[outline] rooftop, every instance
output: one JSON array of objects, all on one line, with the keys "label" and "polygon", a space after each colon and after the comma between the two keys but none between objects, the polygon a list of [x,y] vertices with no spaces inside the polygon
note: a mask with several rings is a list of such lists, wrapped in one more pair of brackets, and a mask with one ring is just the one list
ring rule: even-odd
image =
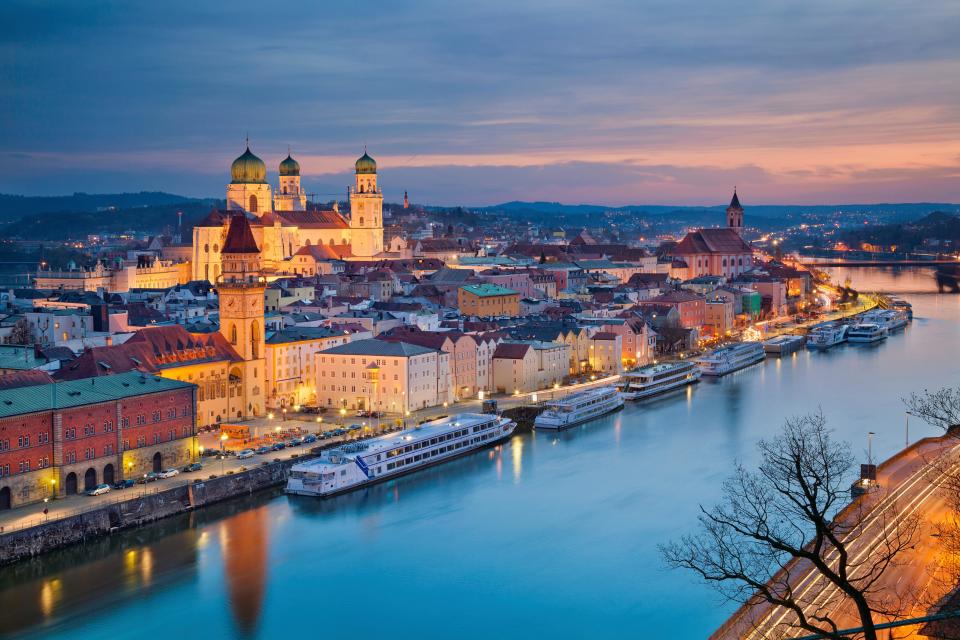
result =
[{"label": "rooftop", "polygon": [[499,285],[486,283],[480,284],[463,285],[462,289],[467,292],[480,297],[491,297],[513,295],[518,295],[518,292],[508,288]]},{"label": "rooftop", "polygon": [[438,352],[438,349],[429,348],[404,342],[392,342],[375,339],[367,339],[352,342],[334,347],[320,352],[322,354],[343,355],[378,356],[387,357],[408,357]]}]

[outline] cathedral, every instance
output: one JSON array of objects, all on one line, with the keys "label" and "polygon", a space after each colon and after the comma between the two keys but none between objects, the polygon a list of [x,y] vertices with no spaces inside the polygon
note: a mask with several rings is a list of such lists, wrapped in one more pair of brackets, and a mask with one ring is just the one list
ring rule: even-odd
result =
[{"label": "cathedral", "polygon": [[246,217],[260,252],[260,267],[267,278],[297,273],[290,259],[304,247],[322,247],[322,256],[344,260],[359,259],[368,260],[384,253],[383,197],[377,182],[377,163],[365,152],[355,163],[355,185],[349,190],[350,216],[344,216],[334,203],[333,210],[321,210],[311,206],[301,185],[299,163],[289,155],[279,164],[279,183],[275,192],[267,180],[265,163],[251,151],[248,144],[245,152],[234,161],[231,167],[231,180],[226,193],[227,208],[223,210],[214,210],[194,228],[191,255],[192,279],[216,283],[223,270],[223,249],[231,219],[239,214]]}]

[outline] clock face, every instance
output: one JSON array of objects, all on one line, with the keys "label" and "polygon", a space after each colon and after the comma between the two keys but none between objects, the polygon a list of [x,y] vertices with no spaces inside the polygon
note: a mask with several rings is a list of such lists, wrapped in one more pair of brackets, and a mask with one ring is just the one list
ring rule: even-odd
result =
[{"label": "clock face", "polygon": [[229,310],[233,310],[236,306],[237,302],[235,298],[231,296],[227,297],[223,300],[223,305],[225,309]]}]

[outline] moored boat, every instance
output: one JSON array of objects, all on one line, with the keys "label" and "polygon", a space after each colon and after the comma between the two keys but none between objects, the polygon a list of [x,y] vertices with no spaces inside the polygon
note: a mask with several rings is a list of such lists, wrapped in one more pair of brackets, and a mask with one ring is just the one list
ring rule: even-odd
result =
[{"label": "moored boat", "polygon": [[828,349],[847,340],[847,332],[849,328],[848,324],[833,322],[829,322],[820,324],[812,328],[807,337],[806,346],[812,349]]},{"label": "moored boat", "polygon": [[795,335],[781,335],[763,342],[763,346],[765,353],[772,355],[779,356],[788,355],[802,349],[806,341],[805,336]]},{"label": "moored boat", "polygon": [[850,343],[871,343],[884,340],[888,337],[889,333],[888,329],[884,326],[874,323],[857,323],[850,327],[847,334],[847,338]]},{"label": "moored boat", "polygon": [[623,396],[615,387],[604,386],[577,393],[548,403],[546,410],[535,418],[534,427],[538,429],[560,430],[572,427],[621,409],[624,404]]},{"label": "moored boat", "polygon": [[696,363],[688,361],[669,362],[646,366],[631,372],[624,373],[621,377],[622,383],[621,394],[625,400],[639,400],[670,391],[698,382],[702,373]]},{"label": "moored boat", "polygon": [[718,348],[697,359],[697,363],[700,367],[703,375],[712,376],[722,376],[763,361],[765,357],[764,348],[760,342],[744,342]]},{"label": "moored boat", "polygon": [[287,493],[323,497],[341,493],[417,470],[487,446],[509,437],[517,426],[513,421],[496,415],[463,413],[432,421],[398,432],[377,437],[370,440],[351,443],[324,452],[320,457],[296,464],[292,467],[286,486]]}]

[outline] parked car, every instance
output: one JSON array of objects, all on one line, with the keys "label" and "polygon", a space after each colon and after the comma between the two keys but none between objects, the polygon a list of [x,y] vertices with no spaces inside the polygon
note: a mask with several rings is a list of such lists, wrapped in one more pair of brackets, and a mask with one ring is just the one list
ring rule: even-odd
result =
[{"label": "parked car", "polygon": [[191,464],[184,467],[182,472],[194,472],[202,470],[202,464],[196,462]]},{"label": "parked car", "polygon": [[175,468],[168,468],[158,473],[158,478],[170,478],[176,476],[181,472]]},{"label": "parked car", "polygon": [[287,446],[300,446],[304,442],[303,438],[299,437],[295,437],[288,441]]},{"label": "parked car", "polygon": [[112,488],[115,490],[120,490],[132,487],[136,484],[134,479],[126,479],[115,483]]},{"label": "parked car", "polygon": [[150,482],[154,482],[159,479],[159,473],[155,472],[149,472],[143,476],[136,479],[136,484],[145,484]]},{"label": "parked car", "polygon": [[237,458],[241,460],[246,459],[252,458],[255,454],[254,450],[250,449],[246,449],[237,454]]},{"label": "parked car", "polygon": [[272,450],[277,451],[281,450],[285,448],[285,444],[282,442],[278,442],[272,445]]},{"label": "parked car", "polygon": [[91,489],[85,493],[89,496],[96,496],[104,494],[110,492],[111,488],[108,484],[100,484]]},{"label": "parked car", "polygon": [[313,434],[309,434],[303,438],[303,442],[304,444],[308,444],[313,443],[317,441],[317,436]]},{"label": "parked car", "polygon": [[268,453],[272,450],[270,446],[262,446],[256,449],[256,453],[262,455]]},{"label": "parked car", "polygon": [[362,425],[358,424],[352,424],[348,427],[348,431],[357,431],[361,429],[362,429]]},{"label": "parked car", "polygon": [[347,430],[342,428],[338,428],[329,433],[333,436],[341,436],[346,434]]}]

